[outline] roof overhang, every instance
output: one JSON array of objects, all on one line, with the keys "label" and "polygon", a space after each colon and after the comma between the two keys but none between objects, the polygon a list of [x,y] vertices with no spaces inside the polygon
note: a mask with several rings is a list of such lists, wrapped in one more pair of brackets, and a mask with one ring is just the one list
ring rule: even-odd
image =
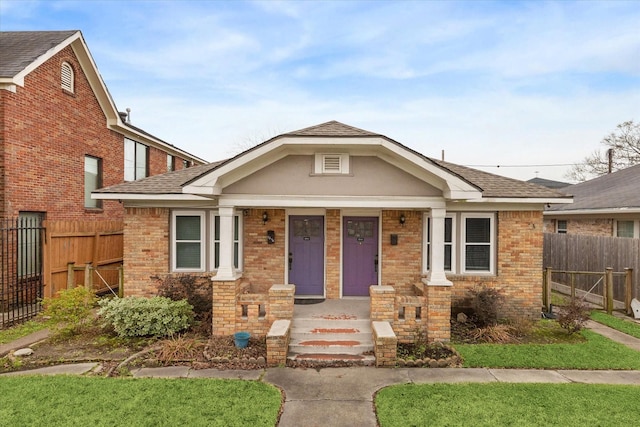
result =
[{"label": "roof overhang", "polygon": [[610,208],[588,209],[565,210],[557,211],[552,210],[550,211],[544,211],[544,216],[564,216],[587,215],[617,215],[636,214],[640,214],[640,207],[630,207],[628,208],[624,207],[622,208]]},{"label": "roof overhang", "polygon": [[354,137],[302,137],[287,135],[282,135],[266,142],[231,159],[215,169],[183,186],[183,193],[210,196],[222,195],[224,188],[281,159],[289,155],[311,155],[319,152],[346,153],[353,155],[361,155],[376,156],[441,190],[446,200],[478,200],[482,198],[481,190],[466,181],[434,164],[427,159],[382,136]]}]

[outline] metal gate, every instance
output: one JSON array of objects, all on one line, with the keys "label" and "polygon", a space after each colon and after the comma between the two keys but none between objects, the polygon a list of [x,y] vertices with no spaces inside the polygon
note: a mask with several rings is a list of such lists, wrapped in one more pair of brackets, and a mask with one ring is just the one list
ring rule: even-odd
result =
[{"label": "metal gate", "polygon": [[44,236],[43,213],[22,212],[18,218],[8,219],[0,219],[0,328],[5,328],[19,322],[24,322],[39,313],[41,309],[41,300],[43,296],[43,274],[42,245]]}]

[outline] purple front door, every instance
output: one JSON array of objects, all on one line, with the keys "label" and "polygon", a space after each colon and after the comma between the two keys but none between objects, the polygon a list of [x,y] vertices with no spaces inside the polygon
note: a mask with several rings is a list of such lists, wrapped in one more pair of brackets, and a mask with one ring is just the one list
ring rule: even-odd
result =
[{"label": "purple front door", "polygon": [[378,284],[378,218],[372,217],[344,217],[343,222],[343,296],[369,296],[369,286]]},{"label": "purple front door", "polygon": [[324,218],[320,216],[289,216],[289,255],[288,259],[289,275],[289,282],[297,287],[295,291],[296,296],[324,296]]}]

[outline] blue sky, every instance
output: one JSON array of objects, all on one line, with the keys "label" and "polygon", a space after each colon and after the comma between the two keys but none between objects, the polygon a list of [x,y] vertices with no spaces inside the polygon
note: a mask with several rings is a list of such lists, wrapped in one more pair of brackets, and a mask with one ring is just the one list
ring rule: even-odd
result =
[{"label": "blue sky", "polygon": [[[226,158],[274,135],[333,120],[380,133],[426,155],[440,159],[442,150],[449,161],[524,180],[537,176],[563,181],[567,166],[540,166],[572,164],[601,147],[600,140],[624,120],[640,120],[640,1],[485,2],[477,1],[166,1],[21,1],[1,0],[0,7],[1,30],[81,30],[101,74],[119,109],[131,108],[132,124],[209,161]],[[502,165],[497,168],[477,165]]]}]

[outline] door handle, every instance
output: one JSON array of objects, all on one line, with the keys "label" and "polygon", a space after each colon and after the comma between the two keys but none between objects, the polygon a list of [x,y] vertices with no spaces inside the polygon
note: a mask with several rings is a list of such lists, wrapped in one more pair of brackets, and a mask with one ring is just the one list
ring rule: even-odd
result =
[{"label": "door handle", "polygon": [[289,252],[288,259],[288,266],[290,272],[292,268],[293,259],[293,255],[292,252]]},{"label": "door handle", "polygon": [[375,273],[378,273],[378,255],[376,254],[374,258],[374,267]]}]

